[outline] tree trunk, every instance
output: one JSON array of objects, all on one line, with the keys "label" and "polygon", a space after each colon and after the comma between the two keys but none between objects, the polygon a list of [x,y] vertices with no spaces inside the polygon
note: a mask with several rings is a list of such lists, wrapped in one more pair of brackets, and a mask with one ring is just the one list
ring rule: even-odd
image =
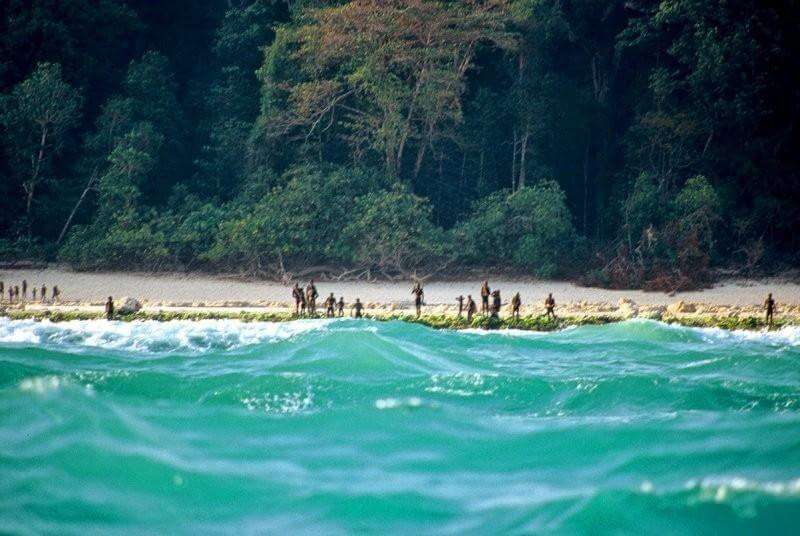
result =
[{"label": "tree trunk", "polygon": [[526,177],[527,173],[526,162],[526,156],[528,143],[530,132],[529,122],[526,126],[525,132],[521,140],[520,159],[520,165],[519,178],[517,182],[517,189],[525,188],[526,183]]},{"label": "tree trunk", "polygon": [[31,177],[27,184],[23,183],[23,188],[26,194],[26,211],[28,231],[30,237],[32,233],[32,224],[30,215],[35,189],[38,182],[42,163],[44,159],[44,155],[48,133],[47,124],[41,126],[42,129],[38,154],[34,164]]},{"label": "tree trunk", "polygon": [[589,163],[591,139],[591,130],[589,130],[587,134],[587,141],[584,154],[583,175],[583,216],[582,221],[583,234],[586,235],[587,231],[588,194],[589,170]]},{"label": "tree trunk", "polygon": [[518,143],[516,126],[513,130],[512,147],[512,161],[511,184],[511,189],[514,193],[516,185],[517,167],[516,168],[517,160],[517,151]]},{"label": "tree trunk", "polygon": [[97,169],[95,169],[81,195],[74,206],[62,229],[56,242],[56,245],[60,244],[62,240],[69,228],[76,213],[89,191],[93,188],[97,175]]}]

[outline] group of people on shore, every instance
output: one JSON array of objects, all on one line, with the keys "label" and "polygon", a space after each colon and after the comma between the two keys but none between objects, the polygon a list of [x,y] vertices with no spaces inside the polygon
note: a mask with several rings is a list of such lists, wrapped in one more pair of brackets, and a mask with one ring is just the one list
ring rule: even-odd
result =
[{"label": "group of people on shore", "polygon": [[[28,302],[28,290],[29,286],[27,281],[23,280],[20,285],[13,285],[9,284],[7,290],[4,281],[0,281],[0,302],[5,301],[7,295],[8,304],[19,304]],[[58,303],[60,296],[60,290],[57,285],[52,287],[50,301],[47,297],[48,287],[43,284],[40,288],[35,285],[31,286],[31,297],[30,301],[44,303]]]},{"label": "group of people on shore", "polygon": [[[305,316],[305,315],[316,316],[317,312],[317,301],[319,294],[313,280],[312,279],[304,289],[296,283],[292,290],[292,295],[295,301],[295,314]],[[344,316],[345,304],[343,295],[337,300],[333,292],[323,301],[326,317],[330,318]],[[351,308],[351,315],[360,319],[363,315],[362,313],[364,306],[357,297]]]},{"label": "group of people on shore", "polygon": [[[488,281],[484,281],[480,289],[481,303],[481,314],[485,315],[489,315],[493,318],[498,318],[503,304],[500,291],[499,289],[491,290]],[[477,306],[470,293],[466,299],[466,305],[464,302],[464,295],[459,295],[456,299],[458,306],[458,315],[460,318],[465,311],[468,322],[472,322],[472,318],[477,311]],[[555,310],[556,304],[552,294],[550,292],[544,302],[546,318],[556,319]],[[511,299],[512,318],[520,319],[520,312],[522,305],[522,301],[519,291]],[[420,311],[417,307],[417,314],[419,317]]]},{"label": "group of people on shore", "polygon": [[[292,295],[295,301],[295,314],[303,316],[317,316],[317,300],[319,296],[315,283],[312,279],[303,289],[297,282],[292,289]],[[500,289],[491,290],[488,281],[483,281],[480,290],[481,306],[480,311],[483,315],[498,319],[503,305]],[[323,303],[326,317],[331,318],[344,316],[346,304],[343,295],[337,299],[332,291]],[[466,315],[467,321],[471,323],[474,315],[478,313],[478,306],[469,293],[466,298],[462,294],[456,297],[459,318]],[[420,282],[416,282],[410,291],[413,297],[416,316],[420,317],[424,303],[424,290]],[[765,322],[770,328],[774,322],[775,301],[770,293],[764,303],[766,314]],[[551,292],[544,301],[545,316],[549,319],[556,319],[555,311],[556,303]],[[512,318],[519,319],[522,301],[519,291],[512,298],[510,303]],[[350,309],[351,316],[362,319],[364,306],[357,297]]]},{"label": "group of people on shore", "polygon": [[[295,301],[295,314],[301,316],[316,316],[319,294],[314,281],[310,280],[304,289],[297,282],[292,289],[292,295]],[[480,313],[498,319],[503,305],[499,289],[492,290],[487,281],[483,281],[480,290],[481,305]],[[29,283],[24,279],[20,285],[10,285],[6,288],[4,281],[0,281],[0,302],[5,301],[6,295],[8,304],[22,304],[28,302]],[[325,309],[325,317],[344,317],[346,305],[343,295],[337,299],[332,291],[322,303]],[[46,285],[31,287],[31,301],[42,303],[58,303],[61,295],[60,289],[56,286],[52,287],[49,300],[47,295],[48,289]],[[459,317],[466,315],[467,321],[471,323],[474,316],[479,310],[470,293],[465,299],[463,295],[456,297]],[[413,285],[411,292],[414,302],[416,316],[420,317],[424,303],[424,289],[419,281]],[[765,322],[769,327],[773,327],[776,302],[770,292],[764,302]],[[516,292],[510,301],[512,318],[519,319],[522,302],[520,293]],[[550,292],[544,302],[546,318],[556,319],[555,311],[556,303]],[[350,308],[350,315],[356,318],[363,318],[364,304],[357,297]],[[108,319],[114,316],[114,300],[109,296],[105,306],[105,312]]]},{"label": "group of people on shore", "polygon": [[[295,315],[304,316],[316,316],[319,293],[312,279],[304,288],[296,283],[292,289],[292,296],[295,302]],[[499,318],[502,302],[500,291],[496,288],[493,292],[489,286],[488,281],[484,281],[480,289],[481,303],[481,313],[495,318]],[[337,299],[332,291],[329,296],[324,300],[325,314],[327,318],[343,317],[346,305],[343,295]],[[472,322],[473,317],[478,311],[477,306],[470,293],[465,300],[464,295],[460,295],[456,298],[459,318],[465,314],[468,322]],[[420,282],[416,282],[413,286],[411,291],[414,301],[416,316],[420,317],[424,303],[424,290]],[[551,292],[545,300],[545,314],[548,318],[555,319],[555,308],[556,304]],[[522,301],[518,291],[513,297],[511,303],[513,317],[519,320]],[[364,304],[357,297],[350,309],[351,316],[358,318],[363,317]]]}]

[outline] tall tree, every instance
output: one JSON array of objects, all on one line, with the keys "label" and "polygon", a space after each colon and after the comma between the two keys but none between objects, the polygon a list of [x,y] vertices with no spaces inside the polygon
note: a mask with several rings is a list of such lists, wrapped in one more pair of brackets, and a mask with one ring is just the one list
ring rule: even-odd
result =
[{"label": "tall tree", "polygon": [[62,147],[67,133],[77,122],[80,116],[81,97],[78,91],[63,80],[60,65],[42,62],[28,78],[16,86],[10,96],[3,99],[0,111],[0,121],[6,129],[8,148],[21,188],[24,193],[24,210],[28,235],[32,233],[32,209],[37,190],[44,181],[56,179],[52,165],[54,159]]}]

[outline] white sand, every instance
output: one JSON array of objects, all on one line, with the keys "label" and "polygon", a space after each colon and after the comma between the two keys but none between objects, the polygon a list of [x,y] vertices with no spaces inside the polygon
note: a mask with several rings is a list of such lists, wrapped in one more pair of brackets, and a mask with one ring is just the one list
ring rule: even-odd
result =
[{"label": "white sand", "polygon": [[[146,301],[192,303],[234,301],[257,303],[270,302],[290,302],[291,296],[289,287],[275,282],[243,281],[230,278],[178,274],[109,273],[78,273],[54,266],[44,269],[0,270],[0,280],[4,281],[7,289],[9,284],[20,285],[23,279],[27,280],[29,287],[47,285],[49,295],[54,284],[59,286],[64,301],[101,301],[110,295],[115,297],[132,296]],[[715,305],[745,306],[762,304],[767,293],[772,292],[778,303],[800,305],[800,285],[776,280],[753,281],[743,280],[728,280],[710,289],[669,295],[664,293],[625,290],[621,291],[579,287],[572,283],[560,281],[507,280],[490,280],[490,286],[501,290],[504,302],[509,300],[514,292],[520,292],[524,304],[541,303],[550,291],[558,303],[601,302],[616,304],[622,296],[644,305],[666,305],[680,300]],[[322,297],[334,292],[337,298],[342,294],[349,303],[358,296],[363,302],[405,305],[411,302],[411,282],[380,283],[342,282],[338,283],[318,282],[317,287]],[[436,281],[425,284],[426,303],[433,305],[454,303],[456,296],[471,294],[478,301],[480,281]]]}]

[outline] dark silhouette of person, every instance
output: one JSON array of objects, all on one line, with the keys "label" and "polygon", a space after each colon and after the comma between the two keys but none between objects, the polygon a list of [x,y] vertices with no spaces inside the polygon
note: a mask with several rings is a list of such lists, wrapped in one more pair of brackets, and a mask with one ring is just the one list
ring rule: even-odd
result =
[{"label": "dark silhouette of person", "polygon": [[459,295],[456,299],[456,300],[458,304],[458,316],[461,318],[464,307],[464,297],[463,295]]},{"label": "dark silhouette of person", "polygon": [[32,288],[32,301],[34,301],[34,303],[37,299],[37,289],[34,285]]},{"label": "dark silhouette of person", "polygon": [[325,303],[326,309],[326,317],[331,318],[335,316],[334,310],[336,305],[336,300],[333,292],[331,292],[330,296],[326,299]]},{"label": "dark silhouette of person", "polygon": [[57,285],[54,285],[53,290],[52,288],[53,303],[57,302],[60,296],[60,291]]},{"label": "dark silhouette of person", "polygon": [[361,303],[359,298],[356,298],[355,302],[352,307],[351,310],[354,314],[352,315],[356,318],[362,318],[362,314],[363,304]]},{"label": "dark silhouette of person", "polygon": [[412,289],[411,293],[415,296],[414,300],[416,312],[416,316],[419,317],[421,313],[421,308],[423,304],[424,295],[424,291],[420,283],[418,281]]},{"label": "dark silhouette of person", "polygon": [[519,292],[517,292],[513,297],[511,302],[512,308],[512,316],[517,319],[520,317],[521,299]]},{"label": "dark silhouette of person", "polygon": [[295,315],[300,314],[301,304],[304,300],[303,295],[303,290],[299,286],[296,282],[292,290],[292,295],[295,301]]},{"label": "dark silhouette of person", "polygon": [[0,300],[1,302],[4,298],[4,289],[5,289],[3,281],[0,281]]},{"label": "dark silhouette of person", "polygon": [[774,323],[774,319],[775,301],[772,296],[772,293],[769,293],[764,305],[766,312],[765,322],[766,322],[768,327],[772,328]]},{"label": "dark silhouette of person", "polygon": [[15,285],[14,288],[14,298],[15,302],[19,303],[20,301],[20,290],[19,286]]},{"label": "dark silhouette of person", "polygon": [[492,301],[491,316],[494,318],[499,318],[499,313],[502,305],[500,291],[498,290],[494,290],[491,295],[492,297]]},{"label": "dark silhouette of person", "polygon": [[8,291],[9,299],[9,303],[13,303],[14,299],[14,295],[13,288],[9,286]]},{"label": "dark silhouette of person", "polygon": [[23,301],[27,300],[27,294],[28,284],[26,280],[22,280],[22,297]]},{"label": "dark silhouette of person", "polygon": [[340,296],[340,298],[337,304],[338,311],[338,315],[339,317],[343,317],[345,305],[345,302],[343,296]]},{"label": "dark silhouette of person", "polygon": [[546,317],[554,319],[557,317],[554,313],[554,309],[556,304],[551,292],[545,300]]},{"label": "dark silhouette of person", "polygon": [[41,290],[41,301],[43,304],[46,300],[46,295],[47,289],[46,285],[42,285]]},{"label": "dark silhouette of person", "polygon": [[473,316],[477,311],[477,306],[473,299],[471,295],[467,296],[466,310],[467,320],[471,324]]},{"label": "dark silhouette of person", "polygon": [[110,295],[105,305],[105,313],[107,320],[112,320],[114,315],[115,309],[113,299]]},{"label": "dark silhouette of person", "polygon": [[306,294],[307,306],[309,314],[316,315],[316,299],[319,295],[313,280],[310,281],[306,288]]},{"label": "dark silhouette of person", "polygon": [[487,314],[489,311],[489,298],[491,294],[490,288],[488,284],[488,281],[484,281],[481,287],[480,293],[482,302],[481,311],[482,314]]}]

